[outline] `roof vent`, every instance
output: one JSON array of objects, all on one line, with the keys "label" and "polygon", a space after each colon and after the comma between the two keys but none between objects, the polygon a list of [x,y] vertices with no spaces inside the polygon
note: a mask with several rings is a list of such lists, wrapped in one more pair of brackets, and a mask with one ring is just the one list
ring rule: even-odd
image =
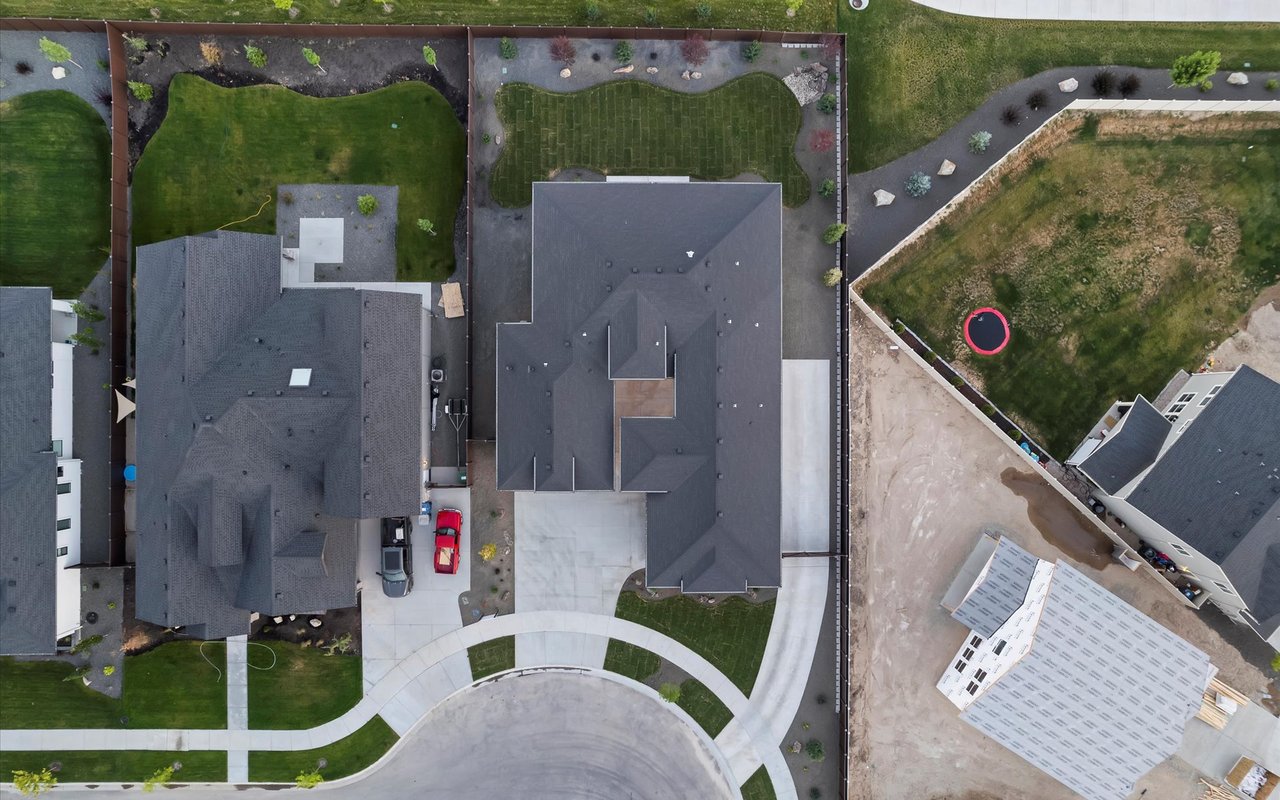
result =
[{"label": "roof vent", "polygon": [[292,368],[289,383],[289,387],[306,387],[311,384],[312,368]]}]

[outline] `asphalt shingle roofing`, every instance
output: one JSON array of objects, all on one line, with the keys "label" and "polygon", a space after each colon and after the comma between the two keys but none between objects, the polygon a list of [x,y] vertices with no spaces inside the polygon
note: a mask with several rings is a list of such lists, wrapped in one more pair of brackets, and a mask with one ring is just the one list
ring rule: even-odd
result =
[{"label": "asphalt shingle roofing", "polygon": [[[148,245],[138,249],[137,374],[138,493],[137,616],[159,624],[193,626],[197,635],[214,638],[248,632],[250,611],[272,614],[300,613],[355,604],[356,519],[414,513],[419,501],[421,396],[421,301],[417,295],[350,289],[280,289],[279,238],[268,235],[222,232]],[[308,386],[289,386],[295,368],[312,369]]]},{"label": "asphalt shingle roofing", "polygon": [[56,456],[52,449],[52,389],[51,290],[47,288],[0,287],[0,654],[41,654],[54,652],[56,631],[55,605],[56,583]]},{"label": "asphalt shingle roofing", "polygon": [[989,638],[1022,606],[1038,560],[1008,539],[1001,537],[982,577],[951,615],[984,638]]},{"label": "asphalt shingle roofing", "polygon": [[1088,457],[1079,466],[1099,487],[1113,496],[1155,461],[1171,429],[1171,422],[1140,395],[1126,414],[1118,430],[1111,435]]},{"label": "asphalt shingle roofing", "polygon": [[531,323],[499,324],[497,340],[497,479],[500,490],[614,490],[613,378],[675,378],[674,418],[623,418],[620,430],[621,490],[647,492],[647,583],[692,592],[740,592],[749,586],[778,586],[780,576],[781,190],[775,183],[535,183],[533,193],[533,291]]}]

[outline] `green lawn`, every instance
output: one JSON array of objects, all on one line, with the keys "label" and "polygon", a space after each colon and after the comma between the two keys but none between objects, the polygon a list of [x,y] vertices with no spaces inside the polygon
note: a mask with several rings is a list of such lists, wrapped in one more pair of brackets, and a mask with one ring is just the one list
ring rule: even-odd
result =
[{"label": "green lawn", "polygon": [[[1052,67],[1109,64],[1139,67],[1168,67],[1176,56],[1200,49],[1221,50],[1224,69],[1239,69],[1248,61],[1257,70],[1280,70],[1280,26],[1272,24],[1172,24],[1003,20],[946,14],[906,0],[873,0],[865,11],[854,12],[839,0],[839,25],[849,38],[851,171],[860,172],[885,164],[928,143],[961,120],[999,88]],[[1081,72],[1081,83],[1087,87],[1090,72]]]},{"label": "green lawn", "polygon": [[647,650],[619,640],[610,639],[607,648],[604,669],[623,675],[639,682],[644,682],[658,672],[662,665],[662,658]]},{"label": "green lawn", "polygon": [[741,786],[742,800],[776,800],[776,794],[766,769],[762,766]]},{"label": "green lawn", "polygon": [[[236,231],[275,232],[275,186],[284,183],[353,183],[398,185],[397,272],[401,280],[440,280],[454,270],[453,224],[464,189],[465,136],[445,98],[435,90],[419,82],[402,82],[372,93],[336,98],[311,98],[273,84],[226,90],[191,74],[178,74],[171,83],[166,118],[147,146],[133,174],[133,239],[136,246],[226,226]],[[432,236],[417,228],[416,219],[431,219],[438,235]]]},{"label": "green lawn", "polygon": [[[577,0],[398,0],[389,16],[376,0],[344,0],[338,5],[329,0],[294,0],[293,5],[301,10],[296,23],[320,22],[466,24],[586,25],[585,2]],[[834,23],[835,11],[830,1],[810,0],[795,18],[788,18],[781,0],[710,0],[712,15],[710,21],[701,21],[694,12],[696,2],[690,0],[598,0],[601,16],[591,24],[601,26],[646,26],[645,8],[654,7],[661,25],[673,27],[698,26],[738,27],[743,29],[802,30],[829,30]],[[151,8],[158,9],[162,21],[288,22],[290,17],[267,0],[232,4],[222,0],[111,0],[109,18],[152,20]],[[101,19],[104,13],[102,0],[0,0],[0,16],[44,16]]]},{"label": "green lawn", "polygon": [[474,680],[478,680],[493,674],[515,668],[515,642],[514,635],[491,640],[472,647],[468,648],[468,656]]},{"label": "green lawn", "polygon": [[678,92],[636,81],[616,81],[568,94],[550,92],[525,84],[506,84],[494,99],[505,131],[503,150],[491,173],[490,186],[494,199],[503,206],[518,207],[531,203],[533,181],[546,180],[563,168],[585,168],[608,174],[688,175],[704,179],[727,179],[747,171],[783,184],[783,200],[787,206],[799,206],[810,196],[809,180],[793,154],[802,110],[782,81],[766,73],[751,73],[701,95]]},{"label": "green lawn", "polygon": [[701,682],[695,679],[689,679],[680,684],[680,697],[677,704],[689,714],[704,730],[711,738],[715,738],[733,718],[733,714],[723,702]]},{"label": "green lawn", "polygon": [[87,687],[78,679],[68,682],[62,679],[75,671],[70,664],[59,662],[19,662],[10,657],[0,658],[0,728],[121,728],[120,718],[124,712],[120,703]]},{"label": "green lawn", "polygon": [[730,597],[709,608],[688,597],[680,596],[658,601],[643,600],[633,593],[624,591],[619,597],[615,616],[653,628],[684,644],[708,660],[749,696],[761,663],[774,611],[775,601],[753,604],[736,597]]},{"label": "green lawn", "polygon": [[325,747],[303,751],[250,751],[249,756],[249,780],[257,782],[293,782],[298,774],[315,768],[319,759],[323,758],[329,763],[320,771],[325,780],[333,780],[359,772],[382,757],[398,739],[396,733],[378,716],[374,716],[371,720],[351,735]]},{"label": "green lawn", "polygon": [[0,102],[0,284],[51,286],[55,298],[78,298],[108,257],[110,213],[110,140],[105,122],[89,104],[67,91],[41,91]]},{"label": "green lawn", "polygon": [[[312,728],[339,717],[358,703],[363,695],[361,657],[354,655],[328,655],[316,648],[303,648],[296,644],[279,641],[251,642],[248,653],[250,667],[248,671],[249,725],[250,729],[303,729]],[[267,647],[276,655],[276,662],[273,668],[265,670],[253,668],[269,666],[272,660]]]},{"label": "green lawn", "polygon": [[61,764],[61,770],[54,776],[62,783],[110,782],[142,782],[159,770],[181,761],[182,769],[174,773],[173,783],[202,782],[221,782],[227,779],[227,757],[224,751],[132,751],[0,751],[0,781],[11,780],[12,771],[21,769],[31,771],[45,767],[55,760]]},{"label": "green lawn", "polygon": [[[1212,345],[1233,333],[1236,322],[1262,289],[1280,280],[1280,130],[1156,141],[1144,138],[1090,139],[1087,126],[1082,134],[1000,190],[994,198],[929,236],[918,249],[883,266],[862,289],[865,298],[889,317],[900,317],[946,359],[962,355],[961,369],[980,380],[991,400],[1024,425],[1058,458],[1065,458],[1113,401],[1141,393],[1151,400],[1178,369],[1196,369]],[[992,302],[1009,316],[1013,337],[1007,349],[991,359],[967,355],[959,327],[968,311]]]}]

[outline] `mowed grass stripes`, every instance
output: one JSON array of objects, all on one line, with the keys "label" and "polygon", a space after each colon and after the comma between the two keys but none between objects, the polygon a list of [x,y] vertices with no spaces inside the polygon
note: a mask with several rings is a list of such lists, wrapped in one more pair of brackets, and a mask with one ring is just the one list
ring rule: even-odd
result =
[{"label": "mowed grass stripes", "polygon": [[571,94],[554,93],[526,84],[508,84],[496,96],[497,111],[506,131],[504,149],[493,169],[489,185],[493,198],[504,207],[521,207],[532,203],[532,182],[551,178],[566,168],[584,168],[610,175],[684,175],[707,180],[723,180],[748,172],[783,185],[783,203],[793,207],[806,202],[810,192],[809,180],[795,157],[796,138],[801,124],[801,107],[780,79],[764,73],[751,73],[703,94],[686,94],[631,80],[614,81]]}]

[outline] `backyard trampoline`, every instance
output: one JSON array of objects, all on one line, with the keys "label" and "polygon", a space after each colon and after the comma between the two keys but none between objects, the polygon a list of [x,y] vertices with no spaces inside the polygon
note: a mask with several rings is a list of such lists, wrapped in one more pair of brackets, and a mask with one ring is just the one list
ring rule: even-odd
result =
[{"label": "backyard trampoline", "polygon": [[1007,346],[1010,336],[1010,330],[1007,320],[1001,312],[993,308],[985,307],[973,311],[965,320],[963,330],[966,343],[979,355],[995,355]]}]

